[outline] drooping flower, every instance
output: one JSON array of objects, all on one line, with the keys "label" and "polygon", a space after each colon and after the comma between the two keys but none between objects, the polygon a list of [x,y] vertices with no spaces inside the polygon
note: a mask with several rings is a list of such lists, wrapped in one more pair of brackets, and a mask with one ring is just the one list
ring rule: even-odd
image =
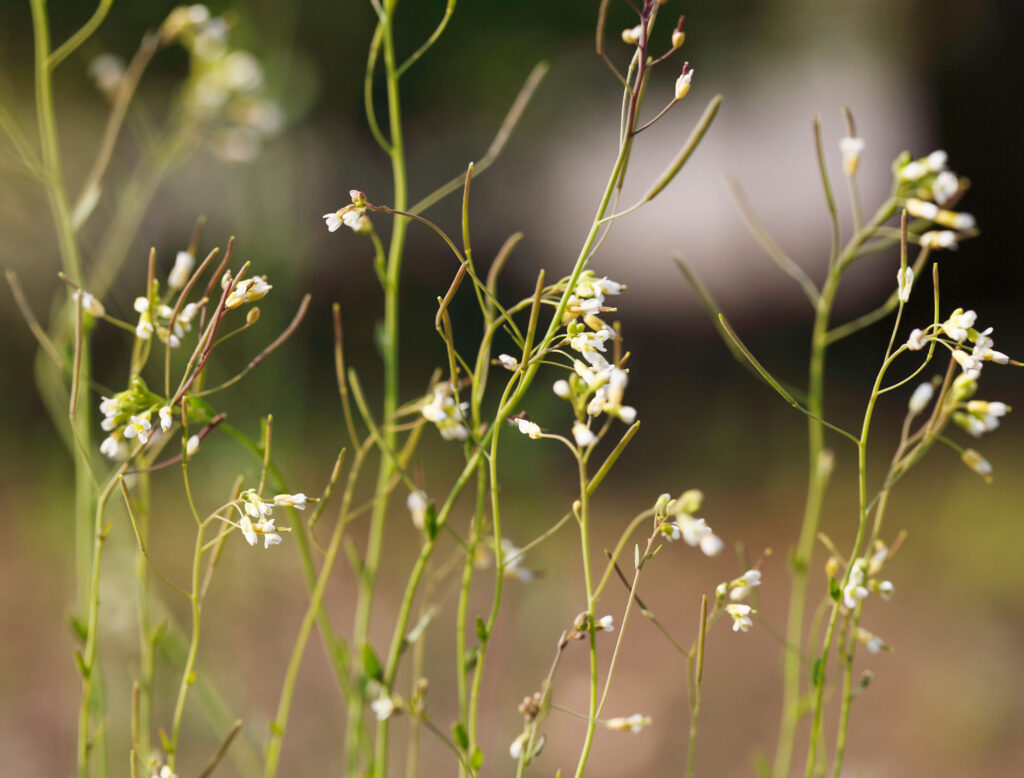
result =
[{"label": "drooping flower", "polygon": [[595,625],[595,631],[604,631],[611,632],[615,630],[613,615],[605,615],[599,619]]},{"label": "drooping flower", "polygon": [[753,626],[753,622],[749,615],[756,612],[750,605],[739,603],[731,603],[725,606],[726,610],[733,619],[733,631],[747,632]]},{"label": "drooping flower", "polygon": [[908,406],[911,416],[915,416],[921,413],[928,405],[931,401],[934,395],[934,386],[929,382],[920,384],[916,387],[910,399]]},{"label": "drooping flower", "polygon": [[195,264],[195,258],[189,251],[178,251],[176,255],[174,265],[168,277],[168,287],[172,290],[178,290],[184,287],[188,281],[190,277]]},{"label": "drooping flower", "polygon": [[241,280],[232,288],[225,302],[225,309],[235,309],[244,304],[254,302],[263,298],[273,287],[266,282],[265,276],[256,276]]},{"label": "drooping flower", "polygon": [[521,433],[532,439],[540,439],[543,434],[539,425],[527,419],[521,418],[515,420],[515,423]]}]

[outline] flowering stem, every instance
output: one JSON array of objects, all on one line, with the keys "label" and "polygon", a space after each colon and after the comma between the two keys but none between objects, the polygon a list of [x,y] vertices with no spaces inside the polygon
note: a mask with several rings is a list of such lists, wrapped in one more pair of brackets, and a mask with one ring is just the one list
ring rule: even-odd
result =
[{"label": "flowering stem", "polygon": [[589,630],[590,684],[589,704],[586,733],[575,774],[576,778],[581,778],[584,772],[595,733],[598,714],[598,678],[594,603],[595,599],[590,562],[589,519],[589,497],[588,480],[585,457],[580,457],[578,461],[579,465],[580,502],[578,516],[580,531],[581,550],[587,605],[586,611]]},{"label": "flowering stem", "polygon": [[192,624],[191,638],[178,692],[172,720],[172,732],[167,756],[169,768],[173,769],[176,763],[181,724],[188,690],[194,681],[194,670],[200,636],[201,603],[200,586],[200,572],[202,560],[202,550],[205,521],[198,526],[194,549],[190,592],[189,595]]},{"label": "flowering stem", "polygon": [[[383,340],[384,382],[382,418],[388,422],[394,415],[398,401],[399,282],[408,218],[396,217],[393,222],[384,282],[385,312]],[[389,483],[395,470],[390,457],[382,456],[375,491],[375,501],[370,523],[366,555],[359,578],[359,591],[356,609],[353,646],[355,656],[361,657],[367,644],[375,584],[383,546],[384,526],[388,505]],[[388,150],[392,167],[395,209],[405,210],[407,206],[407,185],[399,88],[399,77],[395,58],[393,24],[396,0],[385,0],[380,21],[387,93],[390,135]],[[354,773],[359,725],[366,697],[360,684],[349,703],[346,737],[349,771]],[[378,726],[378,740],[374,762],[375,776],[386,776],[387,744],[387,721]],[[386,422],[381,443],[388,449],[394,450],[395,433]]]},{"label": "flowering stem", "polygon": [[92,677],[98,671],[96,659],[97,654],[100,574],[100,564],[103,545],[106,539],[108,528],[103,526],[103,517],[108,499],[120,477],[127,469],[127,462],[119,467],[98,496],[93,523],[93,543],[88,590],[86,600],[87,611],[86,640],[84,648],[79,658],[79,668],[82,675],[82,687],[77,736],[76,752],[79,778],[87,778],[89,773],[88,762],[90,749],[89,716],[92,697]]},{"label": "flowering stem", "polygon": [[[825,454],[823,425],[825,360],[829,342],[829,322],[836,294],[844,271],[855,258],[859,249],[893,213],[896,207],[896,200],[890,196],[879,208],[870,222],[854,234],[835,260],[830,262],[828,274],[816,303],[812,336],[807,403],[809,414],[808,425],[809,475],[805,510],[798,542],[792,561],[792,584],[787,623],[786,644],[783,666],[783,708],[772,776],[784,778],[789,777],[797,726],[800,716],[800,682],[802,663],[803,627],[806,603],[808,576],[828,478],[828,469],[822,466]],[[812,752],[816,746],[816,739],[812,738],[809,748]],[[830,620],[829,633],[835,624]]]}]

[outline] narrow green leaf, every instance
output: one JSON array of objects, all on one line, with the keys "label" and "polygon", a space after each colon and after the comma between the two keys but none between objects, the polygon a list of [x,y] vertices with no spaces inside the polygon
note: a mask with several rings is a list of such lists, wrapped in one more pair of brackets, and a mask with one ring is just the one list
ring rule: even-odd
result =
[{"label": "narrow green leaf", "polygon": [[380,681],[383,676],[382,667],[378,658],[372,647],[369,643],[363,645],[362,657],[364,672],[366,676],[375,680]]},{"label": "narrow green leaf", "polygon": [[839,602],[842,596],[842,591],[839,583],[833,578],[829,578],[829,595],[832,600],[836,602]]},{"label": "narrow green leaf", "polygon": [[489,636],[487,627],[483,619],[478,616],[475,621],[476,635],[481,644],[486,644]]},{"label": "narrow green leaf", "polygon": [[465,726],[462,722],[454,722],[452,726],[453,739],[460,750],[465,752],[468,748],[469,744],[469,739],[467,730]]}]

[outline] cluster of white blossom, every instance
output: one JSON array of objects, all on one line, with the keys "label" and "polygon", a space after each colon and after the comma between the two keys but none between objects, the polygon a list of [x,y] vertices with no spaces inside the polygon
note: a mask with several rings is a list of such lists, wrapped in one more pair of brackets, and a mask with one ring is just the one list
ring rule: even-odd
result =
[{"label": "cluster of white blossom", "polygon": [[[933,324],[922,330],[917,328],[912,331],[907,342],[907,348],[914,351],[923,349],[929,342],[934,340],[946,346],[968,379],[977,380],[985,362],[994,362],[998,364],[1008,364],[1010,359],[1007,355],[994,349],[994,342],[991,335],[994,329],[990,327],[980,332],[974,328],[977,317],[976,311],[958,308],[941,324]],[[967,341],[972,344],[969,351],[966,345]]]},{"label": "cluster of white blossom", "polygon": [[350,190],[351,204],[344,206],[336,211],[324,214],[325,224],[330,232],[335,232],[343,225],[348,227],[358,234],[365,234],[372,231],[372,225],[366,213],[366,195],[358,190]]},{"label": "cluster of white blossom", "polygon": [[102,397],[99,409],[103,417],[100,427],[109,434],[100,445],[100,452],[111,459],[122,460],[129,456],[129,446],[128,441],[134,439],[143,444],[147,443],[153,433],[152,414],[159,409],[160,428],[166,431],[171,425],[171,409],[164,406],[163,399],[149,391],[144,381],[138,377],[131,379],[128,389],[109,397]]},{"label": "cluster of white blossom", "polygon": [[752,590],[761,585],[761,572],[757,569],[749,569],[743,575],[728,582],[721,583],[716,589],[716,595],[719,600],[723,599],[727,596],[734,602],[741,602],[751,595]]},{"label": "cluster of white blossom", "polygon": [[[854,560],[842,590],[843,605],[851,611],[874,590],[884,600],[889,600],[893,596],[895,588],[892,582],[878,577],[891,553],[890,549],[882,540],[876,540],[872,554]],[[831,558],[827,566],[827,571],[831,576],[838,572],[839,564],[837,559]]]},{"label": "cluster of white blossom", "polygon": [[469,406],[467,402],[456,403],[450,383],[439,383],[434,387],[431,399],[423,405],[421,412],[424,417],[435,424],[443,439],[463,441],[469,437],[469,431],[466,425],[466,416]]},{"label": "cluster of white blossom", "polygon": [[926,231],[917,238],[922,246],[934,249],[956,249],[960,239],[976,230],[976,221],[970,213],[951,211],[947,206],[954,206],[966,186],[955,173],[947,168],[947,155],[945,151],[937,150],[922,158],[914,160],[905,157],[897,161],[897,182],[904,206],[910,216],[935,224],[945,229]]},{"label": "cluster of white blossom", "polygon": [[172,323],[173,309],[167,304],[152,305],[148,298],[140,296],[135,299],[132,307],[140,315],[135,330],[136,336],[142,340],[150,340],[155,333],[160,340],[172,348],[179,347],[186,333],[192,330],[192,322],[199,310],[199,305],[194,302],[186,304],[179,310]]},{"label": "cluster of white blossom", "polygon": [[289,507],[301,510],[305,509],[309,498],[303,493],[290,494],[286,493],[275,495],[272,501],[264,501],[253,488],[242,492],[234,504],[240,516],[238,526],[249,545],[254,547],[259,537],[263,537],[265,549],[283,541],[279,531],[290,531],[286,528],[277,528],[272,513],[274,507]]},{"label": "cluster of white blossom", "polygon": [[[173,9],[161,28],[163,43],[179,42],[190,54],[191,73],[183,93],[185,109],[194,118],[214,127],[210,135],[212,150],[228,162],[247,162],[258,155],[266,138],[276,135],[284,125],[284,115],[278,103],[260,93],[264,83],[263,67],[254,55],[241,49],[232,49],[229,42],[230,24],[225,17],[212,15],[206,5],[194,4]],[[107,80],[113,80],[114,70],[107,64],[103,71]]]},{"label": "cluster of white blossom", "polygon": [[700,510],[703,499],[703,492],[691,488],[674,500],[667,493],[660,496],[656,504],[656,517],[659,522],[658,528],[662,535],[671,541],[682,539],[693,548],[699,546],[702,552],[708,556],[715,556],[723,550],[725,544],[711,529],[703,518],[696,518],[693,514]]}]

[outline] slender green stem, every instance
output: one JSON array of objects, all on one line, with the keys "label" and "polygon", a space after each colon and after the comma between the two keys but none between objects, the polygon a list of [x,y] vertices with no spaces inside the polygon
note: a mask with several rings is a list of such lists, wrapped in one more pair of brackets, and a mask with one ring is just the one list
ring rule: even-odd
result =
[{"label": "slender green stem", "polygon": [[[381,443],[389,449],[394,449],[395,433],[389,426],[398,404],[399,285],[408,218],[395,217],[389,247],[384,287],[385,301],[384,336],[383,340],[384,384],[382,417],[385,421]],[[376,578],[383,546],[384,528],[388,505],[387,488],[394,471],[391,459],[382,455],[375,492],[376,499],[371,517],[366,555],[360,573],[353,642],[354,656],[360,657],[367,642]],[[393,27],[396,0],[386,0],[380,22],[387,95],[390,136],[388,150],[392,168],[395,209],[407,209],[407,184],[398,77],[396,66]],[[354,772],[358,720],[362,718],[365,697],[361,686],[349,703],[346,740],[349,757],[348,770]],[[374,766],[376,776],[386,776],[387,738],[387,721],[378,726],[378,740]]]},{"label": "slender green stem", "polygon": [[586,611],[589,630],[589,654],[590,668],[589,701],[587,725],[584,741],[575,774],[576,778],[580,778],[584,773],[593,741],[597,723],[598,709],[598,674],[595,625],[595,598],[590,561],[589,516],[589,500],[588,479],[585,460],[581,457],[579,461],[579,479],[580,491],[578,515],[580,530],[581,553],[587,606]]},{"label": "slender green stem", "polygon": [[79,778],[86,778],[89,774],[89,757],[91,749],[89,727],[93,677],[98,672],[97,659],[100,582],[100,565],[103,546],[107,535],[107,528],[103,523],[105,508],[110,495],[122,474],[127,470],[127,464],[122,464],[98,496],[93,523],[93,542],[88,589],[86,599],[86,642],[80,657],[80,670],[82,674],[82,688],[76,746],[77,768]]},{"label": "slender green stem", "polygon": [[169,767],[173,770],[177,758],[180,733],[185,704],[189,689],[194,681],[195,665],[200,637],[200,630],[202,603],[200,593],[200,572],[202,565],[202,549],[205,524],[201,523],[198,527],[194,549],[190,593],[190,604],[192,627],[189,647],[179,687],[172,719],[172,730],[168,760]]}]

